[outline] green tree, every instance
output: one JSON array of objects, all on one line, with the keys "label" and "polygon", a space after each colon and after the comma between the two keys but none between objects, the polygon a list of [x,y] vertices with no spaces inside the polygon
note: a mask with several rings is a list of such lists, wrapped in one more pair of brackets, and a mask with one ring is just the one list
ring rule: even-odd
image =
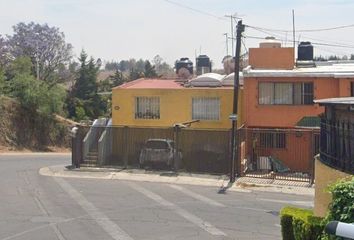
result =
[{"label": "green tree", "polygon": [[22,56],[17,58],[10,64],[11,65],[7,68],[6,75],[7,79],[9,79],[9,80],[15,77],[15,75],[22,74],[32,75],[32,63],[30,58],[26,56]]},{"label": "green tree", "polygon": [[107,106],[101,96],[97,94],[98,90],[97,76],[99,68],[95,61],[92,57],[87,61],[87,54],[83,51],[82,51],[79,58],[80,66],[75,84],[72,90],[68,95],[66,102],[66,106],[70,117],[74,118],[78,120],[87,119],[94,119],[104,115],[107,110]]},{"label": "green tree", "polygon": [[110,78],[112,82],[112,86],[115,87],[123,84],[126,80],[122,72],[117,69],[118,70],[116,70],[114,75],[110,76]]},{"label": "green tree", "polygon": [[152,66],[150,62],[148,60],[145,62],[144,71],[144,76],[147,78],[154,78],[158,77],[158,75],[155,70],[155,66]]},{"label": "green tree", "polygon": [[109,61],[111,62],[107,62],[105,65],[105,70],[112,71],[119,69],[119,62],[113,61]]},{"label": "green tree", "polygon": [[4,94],[5,80],[4,71],[0,66],[0,95]]},{"label": "green tree", "polygon": [[144,76],[143,73],[134,68],[132,68],[129,73],[128,81],[132,81],[140,78]]},{"label": "green tree", "polygon": [[79,62],[80,60],[80,67],[73,91],[74,91],[74,96],[80,99],[86,100],[92,98],[96,93],[97,95],[97,75],[98,69],[95,65],[94,59],[92,57],[88,62],[87,58],[87,54],[83,50],[80,55]]}]

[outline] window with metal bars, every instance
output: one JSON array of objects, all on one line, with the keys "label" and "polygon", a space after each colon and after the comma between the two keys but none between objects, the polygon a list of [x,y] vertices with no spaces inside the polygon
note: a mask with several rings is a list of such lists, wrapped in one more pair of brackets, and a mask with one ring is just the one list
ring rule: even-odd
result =
[{"label": "window with metal bars", "polygon": [[217,97],[194,97],[196,98],[192,98],[192,119],[195,120],[219,120],[220,118],[220,99]]},{"label": "window with metal bars", "polygon": [[287,134],[283,133],[265,132],[264,133],[260,133],[259,137],[260,139],[260,147],[269,148],[285,148],[286,146],[286,135]]},{"label": "window with metal bars", "polygon": [[135,119],[160,119],[160,101],[159,97],[136,97],[135,100]]},{"label": "window with metal bars", "polygon": [[314,90],[313,83],[304,83],[306,82],[298,83],[261,82],[258,86],[258,101],[260,105],[312,105],[313,103],[314,93],[313,95]]}]

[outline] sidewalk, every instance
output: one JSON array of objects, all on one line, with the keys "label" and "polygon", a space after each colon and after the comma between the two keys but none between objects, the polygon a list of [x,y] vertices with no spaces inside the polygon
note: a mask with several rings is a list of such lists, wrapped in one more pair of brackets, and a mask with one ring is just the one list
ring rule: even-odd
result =
[{"label": "sidewalk", "polygon": [[238,178],[232,186],[228,186],[229,180],[227,176],[218,176],[206,174],[202,174],[178,173],[178,176],[176,173],[167,171],[149,171],[138,169],[127,169],[105,168],[92,168],[68,169],[63,165],[59,165],[55,166],[45,167],[39,170],[40,175],[57,177],[80,178],[118,180],[137,181],[162,183],[187,185],[210,186],[220,188],[220,189],[227,188],[226,191],[247,192],[258,191],[277,192],[282,193],[314,196],[314,187],[308,187],[308,183],[283,181],[279,180],[276,181],[268,179],[258,179],[246,177]]}]

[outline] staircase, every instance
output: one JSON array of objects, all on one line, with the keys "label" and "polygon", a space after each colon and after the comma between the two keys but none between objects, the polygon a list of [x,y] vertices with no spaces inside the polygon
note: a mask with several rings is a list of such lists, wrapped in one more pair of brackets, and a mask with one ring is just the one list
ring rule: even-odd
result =
[{"label": "staircase", "polygon": [[98,150],[96,149],[90,149],[90,150],[87,155],[85,159],[84,158],[83,163],[80,164],[80,167],[96,167],[98,162]]}]

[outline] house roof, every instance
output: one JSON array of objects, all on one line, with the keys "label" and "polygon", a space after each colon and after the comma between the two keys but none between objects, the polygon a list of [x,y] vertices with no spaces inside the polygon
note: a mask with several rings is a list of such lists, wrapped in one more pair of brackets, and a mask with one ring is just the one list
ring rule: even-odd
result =
[{"label": "house roof", "polygon": [[149,79],[142,78],[135,80],[116,87],[112,89],[177,89],[184,88],[182,84],[176,82],[176,79]]},{"label": "house roof", "polygon": [[304,116],[298,123],[297,121],[296,127],[313,128],[319,128],[320,126],[320,121],[321,123],[320,117],[314,116]]},{"label": "house roof", "polygon": [[354,97],[342,97],[340,98],[330,98],[326,99],[314,100],[315,103],[322,105],[333,105],[331,104],[340,105],[354,105]]},{"label": "house roof", "polygon": [[[184,86],[182,82],[175,81],[177,80],[175,79],[155,79],[141,78],[124,84],[116,87],[112,89],[197,89],[208,89],[212,87],[210,87],[204,86],[188,87]],[[213,87],[215,89],[223,89],[227,88],[228,89],[233,87],[221,86],[223,87]]]},{"label": "house roof", "polygon": [[318,65],[314,67],[295,68],[291,70],[285,70],[263,69],[253,69],[249,66],[243,70],[244,77],[321,77],[344,78],[354,78],[354,63],[332,63],[334,64],[322,65]]}]

